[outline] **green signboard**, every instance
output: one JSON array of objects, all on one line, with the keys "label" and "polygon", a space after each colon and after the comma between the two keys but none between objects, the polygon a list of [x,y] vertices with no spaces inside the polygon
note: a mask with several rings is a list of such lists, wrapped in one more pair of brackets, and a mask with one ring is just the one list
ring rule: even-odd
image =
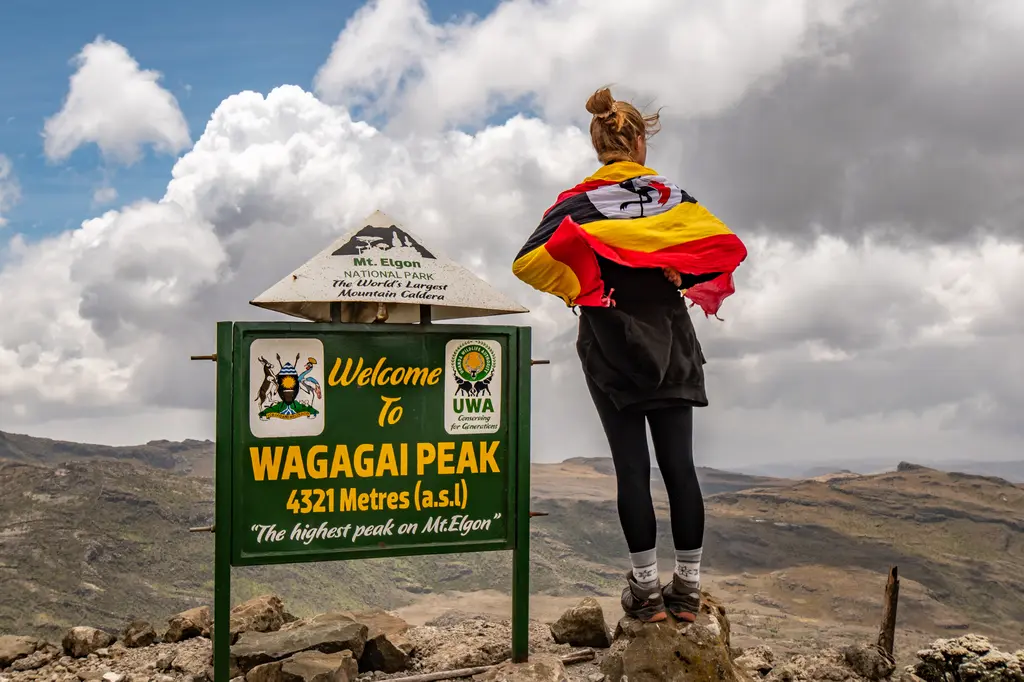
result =
[{"label": "green signboard", "polygon": [[[216,518],[217,548],[215,623],[227,623],[230,606],[230,566],[515,549],[513,656],[525,659],[528,592],[530,329],[512,326],[222,322],[218,326]],[[227,639],[215,637],[215,672],[219,682],[227,673]]]}]

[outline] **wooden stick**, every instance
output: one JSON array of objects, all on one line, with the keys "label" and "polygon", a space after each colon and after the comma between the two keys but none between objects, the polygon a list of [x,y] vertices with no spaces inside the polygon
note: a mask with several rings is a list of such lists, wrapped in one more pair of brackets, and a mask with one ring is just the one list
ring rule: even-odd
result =
[{"label": "wooden stick", "polygon": [[894,655],[895,633],[899,587],[898,570],[897,566],[891,566],[885,591],[885,600],[880,630],[877,645],[891,657]]},{"label": "wooden stick", "polygon": [[[435,682],[469,677],[489,671],[497,665],[489,665],[455,670],[421,674],[398,678],[392,678],[391,682]],[[593,649],[587,649],[561,657],[562,665],[571,665],[591,661],[597,656]]]}]

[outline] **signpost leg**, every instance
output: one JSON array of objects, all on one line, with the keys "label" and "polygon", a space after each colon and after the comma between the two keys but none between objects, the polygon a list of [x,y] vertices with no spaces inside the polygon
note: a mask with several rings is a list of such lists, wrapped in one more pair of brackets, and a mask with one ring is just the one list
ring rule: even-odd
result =
[{"label": "signpost leg", "polygon": [[213,637],[214,671],[214,682],[229,682],[231,583],[231,508],[232,378],[232,342],[233,324],[221,322],[217,326],[217,356],[215,498],[214,627]]},{"label": "signpost leg", "polygon": [[527,662],[529,655],[530,544],[530,513],[531,497],[530,478],[531,456],[530,442],[531,436],[531,329],[523,328],[518,331],[518,380],[517,421],[518,427],[517,440],[517,461],[516,547],[513,551],[512,626],[512,653],[513,663]]}]

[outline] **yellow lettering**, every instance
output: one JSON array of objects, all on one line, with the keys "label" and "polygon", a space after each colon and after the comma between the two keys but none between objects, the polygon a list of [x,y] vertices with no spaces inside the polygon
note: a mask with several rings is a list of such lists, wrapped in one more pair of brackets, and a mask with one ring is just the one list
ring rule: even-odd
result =
[{"label": "yellow lettering", "polygon": [[370,505],[369,502],[370,497],[369,493],[361,493],[358,497],[358,507],[360,511],[367,511]]},{"label": "yellow lettering", "polygon": [[438,474],[454,474],[455,470],[453,465],[455,442],[439,443],[437,448],[438,454]]},{"label": "yellow lettering", "polygon": [[439,367],[430,371],[429,378],[428,376],[427,383],[430,385],[436,385],[440,379],[443,369]]},{"label": "yellow lettering", "polygon": [[346,477],[351,478],[353,474],[351,468],[350,458],[347,446],[342,443],[336,446],[330,474],[331,479],[337,478],[340,473],[344,473]]},{"label": "yellow lettering", "polygon": [[339,511],[344,512],[356,510],[357,506],[356,488],[348,488],[339,490]]},{"label": "yellow lettering", "polygon": [[361,357],[354,370],[352,367],[353,363],[351,358],[347,358],[345,366],[345,369],[340,378],[336,383],[334,379],[335,373],[340,364],[340,359],[337,360],[331,376],[331,386],[340,383],[345,386],[349,386],[355,381],[357,376],[361,371],[363,362]]},{"label": "yellow lettering", "polygon": [[371,385],[380,385],[378,382],[378,376],[387,358],[383,356],[377,360],[378,361],[373,371],[372,376]]},{"label": "yellow lettering", "polygon": [[418,368],[408,368],[407,375],[407,384],[414,384],[418,383],[422,386],[426,385],[429,370],[423,366]]},{"label": "yellow lettering", "polygon": [[405,376],[406,368],[402,367],[394,368],[390,384],[396,386],[401,384]]},{"label": "yellow lettering", "polygon": [[[365,386],[371,382],[373,373],[373,369],[368,367],[359,372],[358,383],[359,386]],[[362,363],[362,359],[360,359],[360,366]]]},{"label": "yellow lettering", "polygon": [[288,480],[293,473],[300,479],[305,479],[306,475],[303,466],[301,448],[295,444],[288,447],[284,467],[282,474],[282,480]]},{"label": "yellow lettering", "polygon": [[[356,447],[354,455],[354,467],[357,476],[364,477],[373,477],[373,462],[372,458],[373,444],[362,444]],[[363,457],[365,453],[371,455],[368,462],[364,464]]]},{"label": "yellow lettering", "polygon": [[382,444],[379,458],[377,463],[376,476],[380,477],[386,472],[390,472],[390,476],[398,476],[398,470],[393,445],[389,443]]},{"label": "yellow lettering", "polygon": [[434,446],[429,443],[417,443],[417,474],[420,476],[424,475],[426,465],[432,463],[436,458],[436,452]]},{"label": "yellow lettering", "polygon": [[387,376],[392,372],[392,368],[388,367],[384,367],[380,372],[379,376],[377,380],[379,382],[378,385],[385,385],[387,382]]},{"label": "yellow lettering", "polygon": [[317,455],[326,455],[329,448],[325,445],[315,445],[308,450],[306,458],[306,469],[309,473],[310,477],[316,479],[322,479],[327,477],[328,472],[326,459],[319,459]]},{"label": "yellow lettering", "polygon": [[464,441],[461,446],[460,455],[456,473],[460,475],[467,469],[472,473],[479,473],[473,442],[469,441]]},{"label": "yellow lettering", "polygon": [[400,476],[406,476],[408,472],[408,444],[402,443],[400,446],[400,460],[401,458],[400,467]]},{"label": "yellow lettering", "polygon": [[261,449],[254,447],[250,447],[250,453],[253,470],[254,479],[257,481],[269,480],[273,481],[278,479],[279,472],[283,450],[283,446],[274,447],[272,451],[270,446],[265,446]]},{"label": "yellow lettering", "polygon": [[[389,413],[389,409],[392,404],[400,400],[398,397],[393,398],[384,396],[380,396],[383,402],[382,408],[379,414],[378,421],[379,426],[383,427],[385,422],[385,418]],[[389,423],[393,424],[397,422],[397,418],[392,421],[389,418]]]},{"label": "yellow lettering", "polygon": [[499,444],[499,441],[492,441],[488,443],[481,442],[479,459],[480,463],[480,473],[486,473],[488,470],[488,462],[494,472],[499,473],[500,471],[495,459],[494,454]]}]

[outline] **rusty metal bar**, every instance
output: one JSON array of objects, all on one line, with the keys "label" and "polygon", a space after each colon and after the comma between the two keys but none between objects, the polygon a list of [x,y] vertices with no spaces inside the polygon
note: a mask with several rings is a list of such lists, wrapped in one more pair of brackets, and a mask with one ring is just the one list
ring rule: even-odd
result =
[{"label": "rusty metal bar", "polygon": [[215,532],[215,525],[209,525],[211,526],[194,527],[188,528],[189,532],[195,533],[196,532],[211,532],[211,533]]},{"label": "rusty metal bar", "polygon": [[531,366],[534,365],[545,365],[550,364],[550,360],[542,359],[531,359]]},{"label": "rusty metal bar", "polygon": [[217,361],[217,355],[215,352],[214,354],[204,355],[196,355],[190,356],[190,360],[196,361],[197,360],[204,360]]}]

